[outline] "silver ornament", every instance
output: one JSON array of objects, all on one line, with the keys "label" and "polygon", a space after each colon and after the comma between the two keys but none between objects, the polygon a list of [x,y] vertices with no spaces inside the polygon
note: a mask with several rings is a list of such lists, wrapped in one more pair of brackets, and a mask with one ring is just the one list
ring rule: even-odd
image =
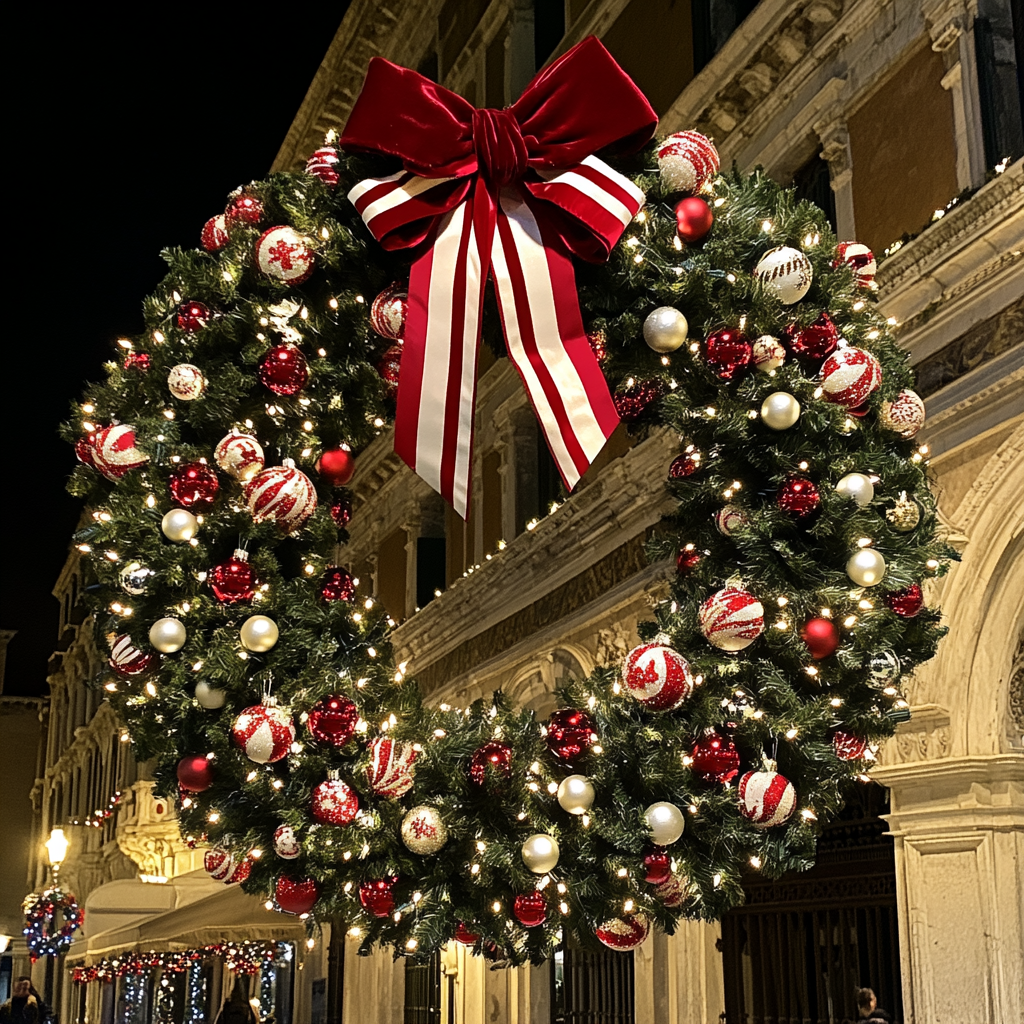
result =
[{"label": "silver ornament", "polygon": [[119,582],[123,590],[130,595],[137,596],[145,592],[147,580],[154,575],[154,571],[133,560],[119,572]]},{"label": "silver ornament", "polygon": [[437,809],[428,805],[420,805],[407,812],[402,821],[401,830],[402,841],[412,852],[423,855],[429,855],[437,852],[446,844],[448,836],[447,829]]},{"label": "silver ornament", "polygon": [[874,497],[874,487],[870,477],[861,473],[855,472],[844,475],[836,484],[836,491],[845,497],[852,498],[858,506],[863,507],[871,503]]},{"label": "silver ornament", "polygon": [[901,664],[897,656],[891,650],[871,656],[868,666],[868,671],[873,680],[882,683],[890,683],[895,681],[901,673]]},{"label": "silver ornament", "polygon": [[652,841],[658,846],[668,846],[678,840],[683,833],[685,824],[682,812],[675,804],[662,801],[649,805],[644,812],[644,818],[651,832]]},{"label": "silver ornament", "polygon": [[262,653],[270,650],[275,646],[279,638],[279,630],[277,624],[267,616],[261,615],[252,615],[241,626],[239,632],[241,643],[247,650],[258,653]]},{"label": "silver ornament", "polygon": [[552,836],[545,834],[534,834],[525,840],[521,848],[521,855],[524,863],[531,872],[537,874],[545,874],[554,869],[559,859],[559,847],[556,839]]},{"label": "silver ornament", "polygon": [[169,511],[164,515],[161,524],[162,533],[170,540],[178,543],[189,542],[196,534],[199,526],[197,518],[190,512],[184,509],[177,508]]},{"label": "silver ornament", "polygon": [[187,632],[183,623],[178,619],[171,617],[165,617],[156,621],[149,630],[149,643],[157,650],[163,653],[173,653],[181,649],[186,642]]},{"label": "silver ornament", "polygon": [[656,309],[646,317],[643,327],[644,340],[651,349],[659,353],[669,353],[678,349],[686,342],[688,334],[688,324],[684,315],[674,307],[663,306]]},{"label": "silver ornament", "polygon": [[201,706],[206,709],[215,710],[220,708],[225,704],[226,694],[224,690],[212,687],[206,682],[201,680],[196,685],[194,693],[196,699]]},{"label": "silver ornament", "polygon": [[583,775],[571,775],[562,780],[558,787],[557,794],[557,800],[562,809],[572,814],[581,815],[587,812],[593,804],[595,797],[594,787],[590,779]]},{"label": "silver ornament", "polygon": [[879,552],[872,548],[867,547],[861,549],[849,558],[846,567],[847,574],[853,582],[860,586],[867,587],[875,586],[881,582],[885,574],[886,564],[884,557]]},{"label": "silver ornament", "polygon": [[769,428],[779,431],[787,429],[795,425],[799,418],[801,410],[800,402],[793,396],[782,391],[772,393],[763,401],[760,412],[762,420]]}]

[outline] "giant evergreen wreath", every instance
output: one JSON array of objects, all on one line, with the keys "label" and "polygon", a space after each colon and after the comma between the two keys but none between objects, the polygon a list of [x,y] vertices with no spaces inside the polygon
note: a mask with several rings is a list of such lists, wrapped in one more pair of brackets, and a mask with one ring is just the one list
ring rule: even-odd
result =
[{"label": "giant evergreen wreath", "polygon": [[[422,955],[456,936],[487,956],[513,964],[546,958],[565,934],[628,948],[654,923],[670,933],[681,917],[712,920],[742,901],[743,874],[756,869],[770,877],[812,864],[818,828],[835,814],[901,709],[899,678],[933,654],[943,629],[916,589],[953,555],[939,542],[922,449],[898,432],[892,406],[913,376],[864,282],[842,258],[823,213],[759,172],[715,177],[704,192],[715,222],[704,241],[685,245],[677,234],[676,193],[659,177],[655,146],[620,164],[648,199],[606,264],[578,268],[581,306],[621,412],[636,433],[666,428],[679,437],[679,457],[664,471],[677,506],[647,548],[670,578],[670,593],[641,631],[654,646],[630,657],[632,690],[618,670],[601,669],[558,694],[562,711],[548,724],[496,697],[462,708],[424,706],[415,682],[392,662],[387,616],[333,561],[351,511],[338,467],[385,429],[391,392],[376,367],[393,342],[370,329],[370,301],[403,275],[403,261],[380,250],[345,197],[348,188],[376,167],[327,146],[304,174],[280,173],[243,188],[204,232],[205,249],[166,251],[169,274],[144,304],[146,330],[121,348],[64,429],[83,459],[69,485],[87,504],[89,523],[75,538],[88,560],[97,638],[113,647],[112,664],[96,681],[128,727],[137,758],[154,759],[158,792],[177,799],[183,837],[211,847],[210,873],[316,922],[333,920],[404,955]],[[317,490],[317,511],[286,533],[272,517],[254,522],[246,465],[214,450],[230,430],[259,439],[269,468],[291,459]],[[869,352],[881,366],[881,383],[859,409],[826,399],[821,372],[831,319],[842,347]],[[763,607],[763,633],[741,650],[722,650],[702,633],[702,606],[722,590],[749,592]],[[809,259],[814,281],[801,301],[787,305],[752,272],[766,252],[790,245]],[[287,282],[262,274],[253,253],[275,225],[314,258]],[[644,322],[660,306],[679,310],[690,323],[690,340],[671,354],[644,344]],[[272,393],[260,382],[259,361],[291,344],[305,356],[308,382],[292,348],[281,357],[294,393]],[[726,596],[704,613],[726,617],[725,646],[741,647],[752,605]],[[847,573],[848,559],[864,549],[884,556],[884,580],[861,587]],[[801,414],[789,429],[771,429],[761,406],[775,392],[796,398]],[[754,368],[748,340],[784,339],[785,359],[770,374]],[[263,481],[273,499],[275,486],[305,486],[288,474]],[[664,850],[652,841],[670,838],[681,810],[686,830]],[[254,614],[273,619],[273,628],[241,630]],[[198,521],[180,515],[164,516],[189,501]],[[780,360],[767,341],[760,361]],[[278,710],[256,707],[269,691]],[[241,541],[250,562],[230,557]]]}]

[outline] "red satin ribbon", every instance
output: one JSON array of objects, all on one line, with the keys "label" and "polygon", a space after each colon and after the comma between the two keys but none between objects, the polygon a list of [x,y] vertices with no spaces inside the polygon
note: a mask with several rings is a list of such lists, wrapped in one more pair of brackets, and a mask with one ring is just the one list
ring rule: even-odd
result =
[{"label": "red satin ribbon", "polygon": [[593,155],[597,152],[630,152],[651,138],[658,119],[645,98],[595,37],[579,43],[533,79],[518,101],[505,110],[476,109],[464,99],[413,71],[374,57],[340,143],[346,149],[400,157],[404,172],[362,182],[348,194],[372,232],[386,249],[421,248],[412,268],[395,431],[395,451],[465,517],[469,506],[477,354],[484,287],[489,271],[494,279],[510,356],[522,378],[566,486],[573,487],[619,422],[607,386],[585,337],[570,257],[596,262],[606,259],[628,222],[641,208],[644,197],[633,184]]}]

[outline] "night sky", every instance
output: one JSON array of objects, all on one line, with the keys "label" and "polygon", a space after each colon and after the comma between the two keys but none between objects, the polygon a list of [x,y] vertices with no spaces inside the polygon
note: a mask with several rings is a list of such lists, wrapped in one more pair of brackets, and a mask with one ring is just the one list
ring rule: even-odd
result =
[{"label": "night sky", "polygon": [[8,251],[6,305],[13,321],[4,332],[7,455],[4,485],[1,628],[19,631],[8,649],[5,694],[45,694],[46,665],[57,641],[58,605],[51,592],[65,559],[81,508],[63,489],[75,457],[55,432],[87,380],[99,380],[116,338],[142,330],[141,301],[165,274],[159,251],[166,246],[197,246],[204,221],[224,208],[226,194],[240,184],[265,176],[341,21],[348,3],[309,4],[268,17],[243,6],[223,4],[134,7],[23,7],[8,42],[32,72],[8,93],[7,227],[21,242]]}]

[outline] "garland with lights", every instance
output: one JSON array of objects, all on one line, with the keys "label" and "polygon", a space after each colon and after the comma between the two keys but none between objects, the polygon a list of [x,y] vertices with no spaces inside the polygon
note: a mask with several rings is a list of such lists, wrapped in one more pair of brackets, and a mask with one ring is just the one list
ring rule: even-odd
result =
[{"label": "garland with lights", "polygon": [[[202,231],[202,251],[168,251],[169,275],[144,307],[147,326],[86,396],[65,428],[82,461],[69,486],[92,510],[76,541],[92,568],[96,633],[111,644],[110,668],[97,680],[128,726],[139,758],[155,758],[158,793],[177,796],[186,841],[207,844],[206,871],[308,921],[343,920],[365,953],[377,942],[417,957],[454,938],[499,963],[541,962],[569,930],[581,944],[633,949],[655,924],[670,933],[681,918],[714,919],[743,900],[743,873],[755,869],[772,877],[813,864],[815,837],[906,711],[898,680],[933,654],[943,632],[920,587],[955,555],[936,539],[936,512],[914,436],[924,416],[906,361],[872,299],[873,258],[862,245],[836,242],[822,212],[760,174],[720,176],[712,143],[687,131],[615,164],[647,197],[606,264],[576,266],[580,308],[620,416],[635,434],[667,426],[681,441],[665,477],[678,506],[649,543],[648,558],[673,567],[668,594],[620,670],[602,669],[561,691],[562,708],[543,724],[499,695],[466,708],[428,707],[389,649],[387,617],[334,553],[358,508],[346,488],[361,450],[384,428],[392,403],[407,304],[401,260],[375,245],[345,194],[370,173],[391,174],[395,163],[345,155],[330,138],[300,174],[279,174],[238,191]],[[500,321],[485,304],[483,338],[500,349]]]},{"label": "garland with lights", "polygon": [[67,952],[72,943],[74,934],[83,923],[85,913],[79,906],[73,894],[66,892],[55,884],[38,893],[31,893],[23,900],[23,910],[26,920],[23,932],[32,962],[42,957],[56,957]]},{"label": "garland with lights", "polygon": [[157,969],[171,973],[184,973],[212,958],[222,958],[229,970],[242,975],[255,975],[284,954],[289,944],[271,941],[246,940],[239,942],[224,942],[181,951],[129,953],[114,957],[106,957],[87,967],[72,968],[72,981],[76,984],[110,981],[130,975],[140,976]]}]

